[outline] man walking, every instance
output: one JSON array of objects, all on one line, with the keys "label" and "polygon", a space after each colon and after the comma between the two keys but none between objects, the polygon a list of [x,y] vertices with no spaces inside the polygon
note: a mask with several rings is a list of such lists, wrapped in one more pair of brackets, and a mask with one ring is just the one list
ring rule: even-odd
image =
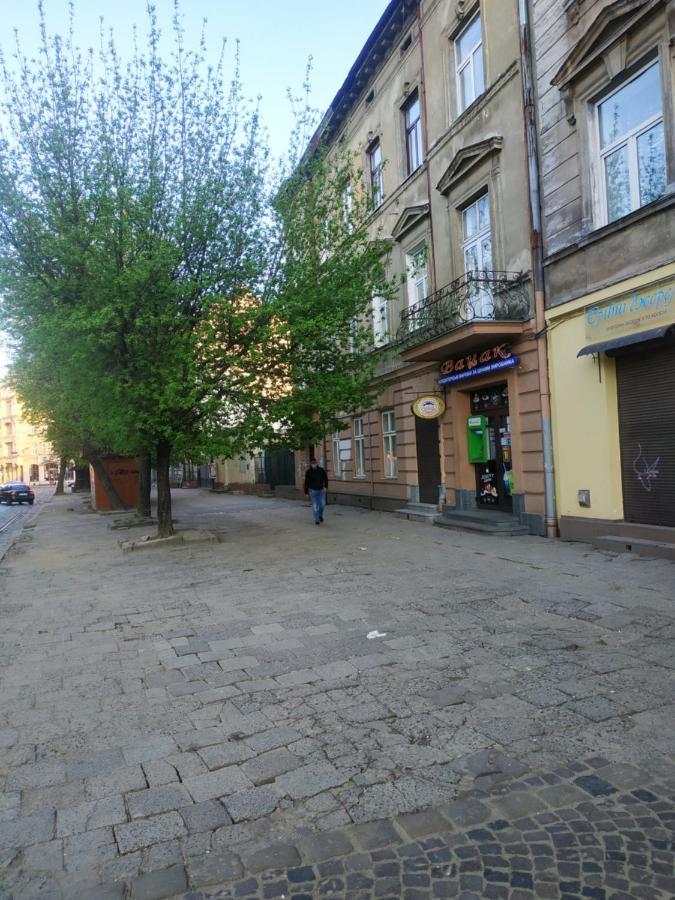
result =
[{"label": "man walking", "polygon": [[327,474],[323,468],[319,466],[315,457],[310,457],[310,467],[306,472],[304,484],[304,489],[305,499],[311,499],[313,513],[315,524],[320,525],[323,521],[323,517],[326,501],[328,483]]}]

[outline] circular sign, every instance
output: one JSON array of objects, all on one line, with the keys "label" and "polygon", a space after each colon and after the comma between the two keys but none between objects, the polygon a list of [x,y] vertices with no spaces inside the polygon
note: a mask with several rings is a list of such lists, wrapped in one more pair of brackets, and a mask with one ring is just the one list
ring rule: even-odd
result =
[{"label": "circular sign", "polygon": [[433,419],[441,416],[445,410],[445,403],[442,398],[434,395],[426,395],[418,398],[412,405],[412,411],[415,416],[424,419]]}]

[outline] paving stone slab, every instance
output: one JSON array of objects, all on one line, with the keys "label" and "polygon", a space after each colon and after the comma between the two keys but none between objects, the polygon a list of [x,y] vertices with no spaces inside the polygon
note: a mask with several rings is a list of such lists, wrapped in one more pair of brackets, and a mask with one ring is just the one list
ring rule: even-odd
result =
[{"label": "paving stone slab", "polygon": [[125,794],[125,800],[131,819],[143,818],[185,806],[191,802],[191,797],[184,785],[177,784],[155,787],[142,791]]},{"label": "paving stone slab", "polygon": [[187,829],[180,815],[176,812],[169,812],[146,819],[126,824],[114,826],[115,837],[121,853],[126,853],[164,841],[180,838],[187,834]]},{"label": "paving stone slab", "polygon": [[127,817],[123,796],[113,796],[98,800],[85,802],[74,807],[58,810],[56,820],[56,833],[58,837],[65,837],[75,834],[121,823],[126,821]]},{"label": "paving stone slab", "polygon": [[257,785],[266,783],[285,773],[302,766],[302,762],[299,757],[282,747],[262,754],[244,763],[241,767],[243,772],[253,783]]},{"label": "paving stone slab", "polygon": [[283,795],[279,788],[274,785],[265,785],[242,792],[231,794],[222,800],[233,822],[256,819],[275,811]]},{"label": "paving stone slab", "polygon": [[51,840],[54,834],[55,822],[54,814],[50,812],[44,812],[22,817],[10,821],[0,822],[0,849],[4,850],[17,847],[25,847],[32,844],[41,843]]},{"label": "paving stone slab", "polygon": [[130,890],[131,900],[160,900],[185,891],[188,886],[186,874],[184,867],[176,865],[165,869],[141,875],[131,881]]},{"label": "paving stone slab", "polygon": [[247,790],[253,787],[253,783],[238,766],[230,766],[209,773],[188,778],[184,781],[184,785],[193,800],[197,803]]}]

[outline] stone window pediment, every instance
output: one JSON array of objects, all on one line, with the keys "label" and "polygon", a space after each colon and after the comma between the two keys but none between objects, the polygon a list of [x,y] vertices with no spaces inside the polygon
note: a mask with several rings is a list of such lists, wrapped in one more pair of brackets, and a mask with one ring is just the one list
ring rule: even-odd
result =
[{"label": "stone window pediment", "polygon": [[392,235],[397,242],[414,227],[429,215],[429,203],[417,205],[406,207],[398,219],[392,231]]},{"label": "stone window pediment", "polygon": [[[625,39],[627,32],[644,16],[662,1],[660,0],[615,0],[600,11],[594,20],[585,27],[583,35],[566,57],[551,81],[552,85],[559,88],[564,95],[570,93],[573,83],[589,65],[602,58],[611,70],[614,61],[611,54],[617,55],[616,45]],[[568,15],[575,13],[577,18],[580,11],[580,0],[572,0],[567,7]],[[618,52],[621,56],[621,47]]]},{"label": "stone window pediment", "polygon": [[496,135],[475,144],[464,147],[457,152],[436,187],[441,194],[447,195],[455,185],[481,162],[491,155],[500,152],[503,145],[503,140],[501,136]]}]

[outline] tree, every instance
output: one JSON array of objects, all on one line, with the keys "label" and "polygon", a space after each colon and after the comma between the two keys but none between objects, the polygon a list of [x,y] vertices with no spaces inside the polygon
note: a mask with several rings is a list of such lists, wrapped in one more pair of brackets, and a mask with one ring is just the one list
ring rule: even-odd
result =
[{"label": "tree", "polygon": [[[185,50],[177,5],[173,22],[173,49],[165,61],[154,8],[148,4],[149,35],[146,50],[123,63],[111,38],[102,42],[98,57],[82,55],[75,46],[72,23],[66,38],[48,35],[42,18],[42,46],[37,62],[17,51],[13,68],[4,61],[5,113],[10,126],[0,144],[0,284],[4,316],[15,343],[14,383],[30,411],[76,438],[93,465],[103,452],[134,453],[157,467],[159,536],[173,534],[169,473],[170,459],[241,452],[265,444],[313,439],[335,425],[339,416],[367,403],[374,360],[364,322],[374,290],[385,293],[384,260],[388,248],[368,233],[368,203],[357,191],[347,213],[344,192],[355,177],[352,160],[314,149],[280,190],[274,179],[256,107],[243,99],[236,56],[232,79],[226,85],[224,52],[215,68],[207,67],[204,40],[197,51]],[[46,373],[53,373],[48,388],[39,389]]]}]

